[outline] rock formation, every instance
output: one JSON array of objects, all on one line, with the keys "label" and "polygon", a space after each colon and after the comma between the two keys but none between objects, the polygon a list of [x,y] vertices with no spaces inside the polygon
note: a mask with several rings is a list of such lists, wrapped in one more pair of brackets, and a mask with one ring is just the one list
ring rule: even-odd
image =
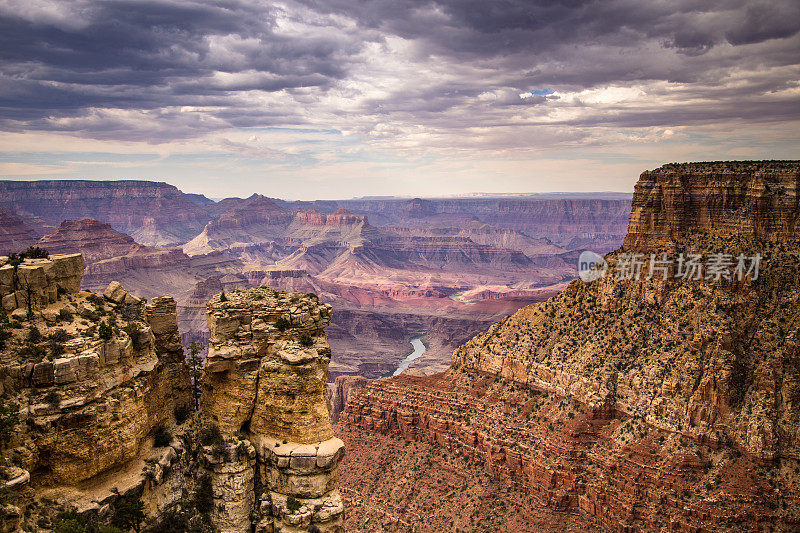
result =
[{"label": "rock formation", "polygon": [[774,240],[794,240],[800,236],[800,200],[798,196],[798,182],[800,178],[800,164],[795,161],[730,161],[726,162],[671,164],[642,173],[636,186],[628,233],[625,239],[625,247],[631,249],[645,248],[680,240],[685,234],[703,231],[715,234]]},{"label": "rock formation", "polygon": [[38,235],[36,231],[26,225],[24,221],[13,213],[0,207],[0,253],[20,252],[30,246],[35,244],[38,239]]},{"label": "rock formation", "polygon": [[22,216],[40,217],[54,227],[63,220],[89,218],[108,223],[116,229],[129,234],[139,243],[156,246],[172,245],[186,242],[199,233],[210,217],[196,199],[165,183],[127,180],[111,181],[56,180],[35,181],[0,181],[0,204]]},{"label": "rock formation", "polygon": [[90,219],[71,220],[67,219],[62,222],[54,233],[45,236],[40,239],[37,245],[55,254],[73,252],[79,250],[87,264],[94,263],[102,260],[144,251],[148,248],[136,242],[133,238],[126,234],[113,229],[109,224]]},{"label": "rock formation", "polygon": [[[8,264],[1,269],[20,283],[32,282],[37,305],[11,311],[11,320],[0,324],[0,400],[4,407],[4,423],[19,423],[21,427],[0,444],[4,458],[26,474],[23,483],[5,483],[15,501],[29,508],[26,517],[36,508],[42,524],[50,524],[46,512],[54,505],[72,507],[81,512],[100,508],[98,502],[112,501],[119,496],[111,489],[142,491],[149,485],[142,470],[151,458],[163,472],[177,458],[173,447],[153,448],[152,434],[159,428],[173,427],[176,407],[190,404],[188,373],[178,332],[175,302],[171,297],[155,298],[148,304],[128,294],[120,284],[110,284],[103,297],[79,289],[84,263],[79,254],[51,256],[49,260],[26,260],[15,268]],[[10,422],[8,409],[19,409],[15,422]]]},{"label": "rock formation", "polygon": [[222,532],[245,531],[253,524],[259,531],[326,531],[342,531],[342,505],[338,487],[338,464],[344,452],[343,443],[333,436],[325,394],[330,351],[324,329],[330,322],[331,308],[312,296],[282,293],[269,289],[248,289],[217,295],[208,303],[209,349],[203,382],[203,415],[219,427],[223,436],[241,435],[242,453],[231,461],[219,461],[211,470],[218,511],[214,520]]},{"label": "rock formation", "polygon": [[19,265],[11,264],[7,256],[0,257],[0,300],[5,311],[12,313],[19,308],[22,317],[35,310],[56,302],[61,294],[75,293],[79,290],[83,272],[84,258],[79,254],[71,254],[59,255],[55,254],[46,259],[26,259]]},{"label": "rock formation", "polygon": [[[798,523],[800,495],[800,377],[794,300],[800,292],[796,272],[800,250],[795,232],[799,162],[670,165],[643,174],[634,196],[629,233],[622,250],[608,255],[609,275],[588,283],[576,280],[551,300],[522,309],[454,351],[449,371],[429,377],[402,376],[376,381],[353,393],[339,420],[341,425],[432,442],[482,463],[495,478],[526,487],[553,509],[579,511],[606,528],[618,530],[762,528],[770,524],[786,531]],[[668,279],[644,265],[640,278],[615,276],[630,252],[679,255],[725,253],[731,255],[730,276],[676,279],[677,264],[668,268]],[[738,254],[763,256],[759,275],[734,276],[733,271]]]}]

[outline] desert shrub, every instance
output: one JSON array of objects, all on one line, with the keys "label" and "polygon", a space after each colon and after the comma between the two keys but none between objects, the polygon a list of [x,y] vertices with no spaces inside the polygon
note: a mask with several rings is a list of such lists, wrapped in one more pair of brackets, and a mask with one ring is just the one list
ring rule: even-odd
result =
[{"label": "desert shrub", "polygon": [[279,317],[275,322],[275,326],[278,330],[278,331],[282,332],[289,328],[292,324],[287,319],[283,317]]},{"label": "desert shrub", "polygon": [[86,527],[77,519],[72,518],[70,519],[63,519],[58,522],[53,530],[53,533],[86,533],[87,531]]},{"label": "desert shrub", "polygon": [[35,326],[31,325],[28,332],[27,336],[27,340],[32,343],[36,343],[41,341],[43,337],[39,329]]},{"label": "desert shrub", "polygon": [[176,423],[183,424],[188,418],[192,412],[192,408],[187,404],[179,404],[174,407],[173,413]]},{"label": "desert shrub", "polygon": [[60,320],[68,322],[71,322],[74,318],[72,313],[67,309],[63,308],[59,310],[59,314],[58,315]]},{"label": "desert shrub", "polygon": [[100,322],[98,332],[101,339],[108,340],[112,339],[113,333],[113,328],[105,321]]},{"label": "desert shrub", "polygon": [[209,446],[220,443],[224,443],[223,438],[218,426],[214,424],[208,424],[201,429],[199,435],[200,440],[201,444],[205,446]]},{"label": "desert shrub", "polygon": [[49,339],[52,341],[61,343],[66,342],[73,337],[62,328],[57,328],[49,335]]},{"label": "desert shrub", "polygon": [[139,494],[134,491],[121,496],[116,492],[118,496],[113,505],[113,509],[110,521],[111,525],[126,531],[133,529],[138,532],[145,517],[144,510],[144,506]]},{"label": "desert shrub", "polygon": [[19,356],[27,357],[36,359],[41,360],[45,355],[45,350],[43,347],[30,343],[19,350]]},{"label": "desert shrub", "polygon": [[239,458],[247,457],[249,452],[248,451],[248,446],[243,442],[239,442],[239,443],[236,448],[236,453]]},{"label": "desert shrub", "polygon": [[141,328],[138,324],[134,322],[130,322],[122,328],[125,333],[131,338],[133,347],[136,351],[137,350],[142,348],[142,343],[140,337]]},{"label": "desert shrub", "polygon": [[227,302],[228,300],[228,299],[226,295],[223,290],[220,295],[220,302]]},{"label": "desert shrub", "polygon": [[302,507],[302,503],[298,499],[291,495],[289,495],[286,502],[288,508],[292,513],[298,510]]},{"label": "desert shrub", "polygon": [[19,422],[19,404],[2,400],[0,400],[0,441],[4,447],[8,445],[14,433],[15,429]]},{"label": "desert shrub", "polygon": [[49,258],[49,254],[47,250],[43,248],[38,247],[30,246],[27,250],[19,254],[22,257],[29,259],[45,259]]},{"label": "desert shrub", "polygon": [[108,525],[100,525],[97,530],[97,533],[123,533],[125,532],[121,529],[117,527]]},{"label": "desert shrub", "polygon": [[60,394],[56,391],[49,391],[44,397],[44,402],[54,407],[58,407],[60,403],[61,399]]},{"label": "desert shrub", "polygon": [[0,349],[3,349],[5,347],[5,343],[10,337],[11,339],[12,334],[5,326],[0,326]]},{"label": "desert shrub", "polygon": [[92,293],[87,296],[85,299],[97,307],[101,308],[105,306],[105,301],[103,297],[99,295]]},{"label": "desert shrub", "polygon": [[228,452],[228,448],[224,442],[224,441],[213,443],[211,451],[212,456],[217,460],[222,460],[227,461],[231,459]]},{"label": "desert shrub", "polygon": [[199,512],[204,514],[209,512],[214,509],[213,494],[213,489],[211,476],[208,474],[204,474],[199,481],[197,491],[195,495],[195,507]]},{"label": "desert shrub", "polygon": [[[150,533],[185,533],[189,530],[187,512],[182,510],[170,510],[160,517],[159,522],[146,530]],[[101,530],[99,533],[103,533]]]},{"label": "desert shrub", "polygon": [[158,426],[154,433],[153,441],[154,447],[165,447],[169,445],[172,440],[172,436],[168,429],[163,426]]},{"label": "desert shrub", "polygon": [[302,347],[309,347],[313,346],[314,342],[313,338],[306,334],[302,334],[304,335],[301,335],[299,341]]}]

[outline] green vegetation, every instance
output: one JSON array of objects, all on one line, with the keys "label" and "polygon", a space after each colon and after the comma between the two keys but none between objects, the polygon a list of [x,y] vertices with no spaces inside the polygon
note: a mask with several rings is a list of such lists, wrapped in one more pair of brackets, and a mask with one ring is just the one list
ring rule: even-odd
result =
[{"label": "green vegetation", "polygon": [[49,391],[44,397],[44,402],[53,407],[58,407],[61,401],[61,395],[56,391]]},{"label": "green vegetation", "polygon": [[287,507],[291,512],[295,512],[301,508],[303,504],[296,498],[290,494],[286,501]]},{"label": "green vegetation", "polygon": [[110,340],[113,335],[113,330],[112,326],[105,321],[101,321],[99,325],[98,333],[100,338],[104,340]]},{"label": "green vegetation", "polygon": [[19,412],[20,406],[15,402],[3,400],[0,400],[0,442],[2,442],[3,447],[6,447],[9,443],[14,434],[15,429],[19,422]]},{"label": "green vegetation", "polygon": [[211,476],[209,474],[205,474],[199,479],[198,488],[195,497],[195,508],[201,513],[205,514],[214,509],[213,494],[213,489]]},{"label": "green vegetation", "polygon": [[201,379],[203,375],[203,359],[200,354],[205,349],[199,342],[193,342],[188,346],[189,356],[187,361],[192,387],[192,392],[193,402],[195,410],[199,409],[200,398],[202,390],[201,383]]},{"label": "green vegetation", "polygon": [[220,293],[220,302],[227,302],[228,300],[228,299],[224,291]]},{"label": "green vegetation", "polygon": [[141,329],[138,323],[134,322],[130,322],[121,329],[131,338],[134,350],[138,350],[142,348],[142,342],[140,336]]},{"label": "green vegetation", "polygon": [[180,425],[184,423],[188,419],[192,412],[192,408],[187,404],[180,404],[175,406],[173,412],[176,423]]}]

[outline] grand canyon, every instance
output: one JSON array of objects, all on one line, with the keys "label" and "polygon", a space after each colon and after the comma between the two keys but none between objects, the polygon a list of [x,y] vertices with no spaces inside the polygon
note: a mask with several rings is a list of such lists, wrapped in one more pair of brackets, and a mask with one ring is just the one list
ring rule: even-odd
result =
[{"label": "grand canyon", "polygon": [[110,281],[117,281],[138,298],[169,294],[176,298],[181,333],[185,341],[206,341],[205,304],[212,294],[248,287],[266,286],[303,293],[312,292],[338,309],[328,333],[337,356],[331,364],[331,376],[349,375],[373,378],[391,374],[409,351],[409,337],[425,334],[426,352],[413,366],[427,373],[447,368],[451,351],[492,323],[532,301],[540,301],[558,292],[576,273],[576,254],[587,248],[603,253],[618,247],[624,235],[630,203],[629,194],[540,195],[515,198],[379,199],[307,202],[288,202],[256,195],[213,202],[204,197],[184,193],[167,184],[146,182],[18,181],[0,183],[4,222],[0,250],[13,251],[35,244],[53,253],[82,253],[86,264],[83,288],[102,292]]},{"label": "grand canyon", "polygon": [[[111,531],[511,531],[790,530],[800,525],[800,479],[798,461],[800,373],[796,336],[800,161],[676,163],[642,173],[630,200],[618,194],[422,199],[383,198],[293,203],[257,195],[213,201],[156,182],[3,182],[2,258],[2,386],[4,531]],[[761,272],[691,279],[655,274],[643,260],[641,277],[611,275],[632,254],[716,254],[761,256]],[[610,271],[589,283],[576,278],[579,252],[587,249],[604,254]],[[113,212],[99,209],[98,195],[114,199]]]}]

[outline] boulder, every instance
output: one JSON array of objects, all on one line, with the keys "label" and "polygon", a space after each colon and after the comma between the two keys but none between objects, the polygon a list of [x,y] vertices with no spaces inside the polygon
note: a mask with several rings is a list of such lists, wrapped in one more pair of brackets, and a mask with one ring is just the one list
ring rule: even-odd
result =
[{"label": "boulder", "polygon": [[108,286],[103,293],[104,297],[109,300],[118,303],[123,303],[125,299],[128,294],[126,290],[124,289],[120,283],[116,281],[112,281]]}]

